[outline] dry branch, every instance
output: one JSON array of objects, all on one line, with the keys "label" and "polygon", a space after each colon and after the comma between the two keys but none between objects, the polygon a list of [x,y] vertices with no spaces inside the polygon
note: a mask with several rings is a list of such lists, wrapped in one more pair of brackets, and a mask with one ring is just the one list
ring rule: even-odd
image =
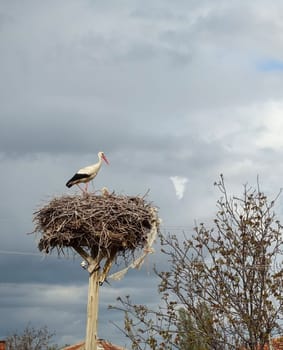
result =
[{"label": "dry branch", "polygon": [[148,235],[154,223],[158,228],[158,221],[156,209],[142,197],[118,196],[113,193],[104,195],[89,194],[85,196],[76,195],[72,196],[63,196],[52,200],[46,205],[34,213],[35,232],[41,233],[41,237],[38,245],[39,250],[48,253],[55,248],[60,252],[69,247],[84,247],[90,250],[95,251],[103,257],[108,257],[114,252],[125,257],[126,253],[133,253],[135,249],[145,247],[147,242]]}]

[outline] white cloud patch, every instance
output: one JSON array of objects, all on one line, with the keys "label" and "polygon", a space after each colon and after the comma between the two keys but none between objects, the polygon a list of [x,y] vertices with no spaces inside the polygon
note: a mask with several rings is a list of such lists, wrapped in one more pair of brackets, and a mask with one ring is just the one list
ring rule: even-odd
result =
[{"label": "white cloud patch", "polygon": [[260,148],[266,148],[276,150],[281,150],[283,146],[283,141],[282,137],[283,129],[283,122],[282,118],[283,108],[283,103],[276,101],[277,102],[271,101],[271,102],[260,105],[258,109],[258,115],[261,120],[262,127],[262,131],[255,141],[255,144]]},{"label": "white cloud patch", "polygon": [[178,199],[182,199],[183,198],[186,187],[187,181],[188,183],[188,178],[179,176],[171,176],[170,179],[172,182],[175,189],[176,195]]}]

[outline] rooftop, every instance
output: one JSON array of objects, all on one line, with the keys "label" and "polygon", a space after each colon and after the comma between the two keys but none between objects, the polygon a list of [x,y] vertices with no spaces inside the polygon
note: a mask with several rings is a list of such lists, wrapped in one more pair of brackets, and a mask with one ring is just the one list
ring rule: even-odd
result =
[{"label": "rooftop", "polygon": [[[98,340],[98,350],[126,350],[126,348],[120,347],[116,345],[110,343],[106,341],[101,339],[102,340]],[[83,350],[84,348],[84,342],[80,342],[80,343],[66,347],[63,349],[61,350]],[[0,350],[2,350],[1,347]]]}]

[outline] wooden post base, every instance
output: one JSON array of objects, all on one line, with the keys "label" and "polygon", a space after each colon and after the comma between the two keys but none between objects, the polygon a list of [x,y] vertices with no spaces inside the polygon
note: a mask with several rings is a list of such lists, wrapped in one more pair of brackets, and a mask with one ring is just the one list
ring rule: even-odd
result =
[{"label": "wooden post base", "polygon": [[88,298],[87,313],[87,324],[86,333],[85,350],[97,350],[97,331],[98,313],[98,309],[99,305],[98,301],[99,297],[99,279],[100,277],[99,272],[99,268],[95,271],[89,274],[89,280]]}]

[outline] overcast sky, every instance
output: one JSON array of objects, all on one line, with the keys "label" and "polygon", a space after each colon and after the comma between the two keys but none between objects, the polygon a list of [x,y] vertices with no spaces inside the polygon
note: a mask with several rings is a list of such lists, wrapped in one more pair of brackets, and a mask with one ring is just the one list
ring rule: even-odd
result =
[{"label": "overcast sky", "polygon": [[[97,151],[105,151],[111,166],[104,166],[93,183],[97,189],[106,186],[120,194],[143,195],[150,189],[148,199],[158,206],[164,232],[180,233],[184,230],[190,234],[195,220],[211,222],[216,209],[215,203],[219,195],[213,184],[223,172],[230,193],[240,194],[244,183],[255,185],[259,174],[262,189],[273,197],[283,185],[282,151],[283,147],[283,2],[279,0],[230,0],[142,1],[48,0],[0,0],[0,157],[1,161],[0,204],[1,239],[0,256],[0,339],[15,330],[21,330],[29,321],[33,326],[45,325],[56,332],[56,341],[61,344],[79,341],[84,338],[88,275],[80,266],[81,259],[72,257],[68,259],[38,255],[36,237],[26,234],[33,230],[32,213],[54,196],[76,193],[76,189],[67,189],[64,184],[79,168],[97,162]],[[101,287],[99,336],[122,346],[127,341],[109,321],[121,320],[122,315],[106,309],[117,297],[130,294],[137,303],[155,304],[158,300],[156,293],[157,280],[151,271],[153,263],[167,268],[157,251],[138,273],[130,272],[122,281]],[[184,187],[181,191],[172,178],[182,180]],[[282,198],[277,213],[282,216]]]}]

